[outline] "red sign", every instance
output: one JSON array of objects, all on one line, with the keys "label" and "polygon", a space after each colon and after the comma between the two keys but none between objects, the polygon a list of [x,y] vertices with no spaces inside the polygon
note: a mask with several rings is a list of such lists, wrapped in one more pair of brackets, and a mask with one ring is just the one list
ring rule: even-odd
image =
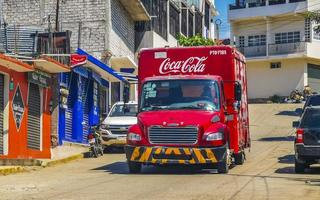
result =
[{"label": "red sign", "polygon": [[71,62],[71,68],[82,65],[86,64],[87,60],[87,56],[85,55],[72,54],[70,58]]}]

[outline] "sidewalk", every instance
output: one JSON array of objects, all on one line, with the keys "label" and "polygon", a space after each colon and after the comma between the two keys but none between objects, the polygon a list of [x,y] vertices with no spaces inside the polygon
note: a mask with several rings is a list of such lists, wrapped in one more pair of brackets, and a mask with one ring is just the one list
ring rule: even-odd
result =
[{"label": "sidewalk", "polygon": [[56,164],[64,163],[83,158],[85,153],[88,152],[89,147],[82,145],[67,143],[66,142],[63,146],[59,146],[51,150],[52,159],[40,159],[40,165],[44,167],[49,166],[58,165]]},{"label": "sidewalk", "polygon": [[84,158],[84,154],[88,151],[88,147],[83,145],[74,144],[68,143],[67,143],[62,146],[59,146],[51,150],[51,159],[4,159],[0,161],[1,166],[0,167],[0,175],[7,175],[22,172],[28,171],[27,168],[31,166],[40,166],[45,167],[57,165]]}]

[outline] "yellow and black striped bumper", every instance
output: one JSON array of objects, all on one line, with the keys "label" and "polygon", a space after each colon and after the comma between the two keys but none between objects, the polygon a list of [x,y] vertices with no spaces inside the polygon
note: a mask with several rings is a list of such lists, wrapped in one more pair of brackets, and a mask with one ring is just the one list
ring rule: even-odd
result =
[{"label": "yellow and black striped bumper", "polygon": [[126,145],[125,148],[126,156],[128,161],[138,162],[148,164],[191,164],[189,165],[198,164],[211,164],[216,163],[226,158],[226,147],[208,148],[190,148],[168,147],[145,147],[141,146],[137,147]]}]

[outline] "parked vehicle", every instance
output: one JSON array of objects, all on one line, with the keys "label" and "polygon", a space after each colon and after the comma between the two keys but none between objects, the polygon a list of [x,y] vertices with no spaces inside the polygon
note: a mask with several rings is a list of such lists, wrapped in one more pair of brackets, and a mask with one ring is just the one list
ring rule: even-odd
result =
[{"label": "parked vehicle", "polygon": [[306,107],[306,109],[302,116],[300,121],[293,122],[293,127],[297,127],[296,131],[295,148],[295,173],[304,173],[305,169],[310,167],[311,164],[319,163],[320,159],[320,106],[315,107]]},{"label": "parked vehicle", "polygon": [[99,155],[103,155],[103,148],[102,143],[101,136],[98,130],[99,129],[98,126],[93,126],[91,129],[91,130],[87,137],[89,145],[90,145],[90,157],[99,157]]},{"label": "parked vehicle", "polygon": [[320,95],[311,95],[313,96],[309,96],[306,101],[304,105],[303,111],[307,108],[305,107],[316,106],[320,106]]},{"label": "parked vehicle", "polygon": [[245,157],[245,149],[250,147],[250,141],[247,96],[246,66],[245,59],[236,49],[226,46],[215,46],[211,47],[163,48],[142,50],[139,55],[139,107],[138,122],[129,128],[125,150],[130,172],[140,173],[142,165],[163,165],[168,164],[197,165],[215,168],[221,173],[228,173],[229,167],[232,162],[240,165],[244,163]]},{"label": "parked vehicle", "polygon": [[128,130],[128,128],[132,125],[137,123],[137,113],[138,107],[137,103],[132,101],[125,104],[123,103],[125,102],[118,102],[114,104],[105,120],[102,123],[100,127],[100,133],[101,131],[103,141],[102,142],[105,148],[114,147],[123,147],[126,143],[126,138]]}]

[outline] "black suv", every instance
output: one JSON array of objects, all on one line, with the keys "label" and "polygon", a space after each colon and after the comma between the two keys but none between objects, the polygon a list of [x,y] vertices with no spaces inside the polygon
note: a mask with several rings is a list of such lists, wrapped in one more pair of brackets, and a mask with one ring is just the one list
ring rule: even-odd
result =
[{"label": "black suv", "polygon": [[311,95],[313,96],[309,96],[306,101],[304,105],[303,112],[307,107],[314,106],[320,106],[320,95]]},{"label": "black suv", "polygon": [[306,107],[306,108],[301,117],[300,121],[296,122],[293,122],[293,126],[297,128],[296,130],[295,149],[295,173],[304,173],[305,169],[310,167],[311,164],[319,163],[320,159],[320,105],[315,107]]}]

